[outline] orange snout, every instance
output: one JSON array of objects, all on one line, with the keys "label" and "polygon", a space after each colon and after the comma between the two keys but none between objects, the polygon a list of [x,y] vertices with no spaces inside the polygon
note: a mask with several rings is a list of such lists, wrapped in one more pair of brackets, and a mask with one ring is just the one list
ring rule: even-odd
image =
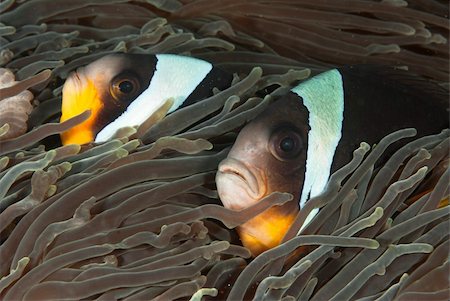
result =
[{"label": "orange snout", "polygon": [[71,77],[66,82],[63,89],[62,112],[60,122],[64,121],[80,114],[87,110],[91,110],[91,115],[87,120],[80,124],[61,134],[61,139],[63,144],[83,144],[94,141],[96,133],[94,131],[94,126],[99,112],[102,108],[103,105],[98,96],[98,92],[92,81],[85,79],[82,84],[75,79]]}]

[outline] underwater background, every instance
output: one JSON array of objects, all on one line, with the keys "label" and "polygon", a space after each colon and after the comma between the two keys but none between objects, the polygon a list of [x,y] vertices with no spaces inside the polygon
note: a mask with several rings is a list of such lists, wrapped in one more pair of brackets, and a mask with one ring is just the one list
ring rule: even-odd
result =
[{"label": "underwater background", "polygon": [[[282,245],[253,258],[241,244],[233,229],[271,206],[289,201],[288,193],[275,193],[254,206],[238,212],[225,209],[217,196],[214,179],[218,163],[225,157],[240,128],[301,80],[333,67],[349,64],[387,64],[409,70],[449,89],[449,5],[447,1],[429,0],[340,1],[318,0],[255,0],[249,1],[103,0],[3,0],[0,4],[0,269],[0,299],[5,300],[279,300],[449,300],[449,173],[448,169],[449,131],[412,141],[382,165],[375,164],[389,144],[414,134],[414,130],[402,130],[387,136],[371,150],[365,143],[355,151],[351,162],[333,175],[323,196],[310,200],[310,206],[324,207],[300,237],[295,235],[306,216],[302,212]],[[126,128],[118,132],[113,140],[99,144],[61,146],[58,135],[86,119],[86,113],[59,124],[62,85],[71,71],[111,52],[149,53],[175,53],[201,58],[235,74],[232,86],[195,105],[179,110],[141,130]]]}]

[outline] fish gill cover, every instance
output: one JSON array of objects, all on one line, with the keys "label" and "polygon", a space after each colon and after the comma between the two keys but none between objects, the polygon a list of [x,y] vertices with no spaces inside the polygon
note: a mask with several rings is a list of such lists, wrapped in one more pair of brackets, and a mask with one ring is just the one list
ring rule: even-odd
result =
[{"label": "fish gill cover", "polygon": [[[355,63],[379,63],[400,65],[449,87],[448,4],[444,1],[265,1],[187,1],[5,0],[0,3],[0,40],[0,190],[1,264],[0,295],[2,300],[171,300],[175,299],[338,300],[356,299],[371,300],[448,300],[449,244],[448,167],[449,131],[414,140],[396,153],[382,166],[373,166],[390,143],[415,134],[411,128],[388,135],[373,148],[363,143],[354,153],[353,160],[332,176],[324,194],[307,203],[281,245],[252,259],[248,250],[241,246],[233,229],[268,208],[292,199],[288,193],[274,193],[253,207],[237,212],[222,208],[215,189],[214,176],[218,164],[226,155],[239,129],[297,82],[313,74],[337,65]],[[60,146],[54,136],[87,119],[88,112],[59,124],[62,85],[69,72],[110,52],[154,53],[176,53],[203,58],[236,74],[232,86],[199,103],[178,111],[163,119],[150,120],[143,129],[125,128],[110,141],[100,144]],[[305,230],[306,235],[296,235],[309,210],[321,206],[319,214]]]}]

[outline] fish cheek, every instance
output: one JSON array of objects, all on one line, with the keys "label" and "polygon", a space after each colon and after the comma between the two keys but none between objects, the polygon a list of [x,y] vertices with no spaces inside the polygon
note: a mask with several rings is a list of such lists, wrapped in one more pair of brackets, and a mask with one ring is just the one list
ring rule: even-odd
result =
[{"label": "fish cheek", "polygon": [[297,205],[302,190],[306,168],[306,150],[303,150],[294,160],[288,161],[280,161],[275,158],[274,157],[271,164],[272,165],[268,167],[270,171],[269,175],[268,184],[268,190],[272,192],[273,191],[287,192],[293,194],[293,200]]},{"label": "fish cheek", "polygon": [[97,115],[95,124],[93,126],[93,131],[95,132],[95,136],[105,127],[112,122],[113,122],[124,112],[125,112],[128,106],[128,103],[124,102],[123,103],[117,102],[114,98],[110,93],[109,90],[103,90],[100,97],[104,105],[101,111],[99,111]]},{"label": "fish cheek", "polygon": [[271,134],[270,138],[268,142],[268,146],[270,157],[268,167],[270,171],[270,177],[269,181],[272,191],[288,192],[294,195],[294,199],[298,200],[303,183],[306,169],[306,162],[308,139],[307,135],[308,129],[306,123],[293,124],[295,123],[279,123],[275,130]]}]

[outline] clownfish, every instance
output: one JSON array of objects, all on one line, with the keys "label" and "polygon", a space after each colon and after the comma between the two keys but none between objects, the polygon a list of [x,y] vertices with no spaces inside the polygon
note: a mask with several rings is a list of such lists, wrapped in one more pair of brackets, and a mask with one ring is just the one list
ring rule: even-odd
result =
[{"label": "clownfish", "polygon": [[212,95],[212,88],[222,89],[229,86],[233,75],[215,67],[207,61],[185,56],[169,54],[129,54],[117,53],[105,56],[71,73],[65,82],[63,89],[61,122],[71,118],[89,109],[91,110],[91,115],[86,121],[61,134],[62,144],[82,144],[90,142],[103,142],[112,137],[119,128],[140,125],[144,122],[167,101],[171,99],[173,103],[168,112],[172,112],[182,107]]},{"label": "clownfish", "polygon": [[[366,66],[348,66],[327,71],[300,83],[275,102],[241,130],[227,157],[219,165],[216,177],[217,190],[224,207],[237,210],[249,207],[274,191],[289,192],[294,196],[294,200],[281,206],[274,206],[237,228],[242,242],[255,256],[262,252],[279,244],[298,213],[308,200],[323,191],[331,174],[351,160],[353,151],[363,141],[372,145],[391,132],[404,128],[413,127],[417,129],[417,136],[439,133],[443,129],[449,128],[449,94],[444,89],[402,70],[384,67]],[[312,219],[318,210],[313,210],[305,223]]]}]

